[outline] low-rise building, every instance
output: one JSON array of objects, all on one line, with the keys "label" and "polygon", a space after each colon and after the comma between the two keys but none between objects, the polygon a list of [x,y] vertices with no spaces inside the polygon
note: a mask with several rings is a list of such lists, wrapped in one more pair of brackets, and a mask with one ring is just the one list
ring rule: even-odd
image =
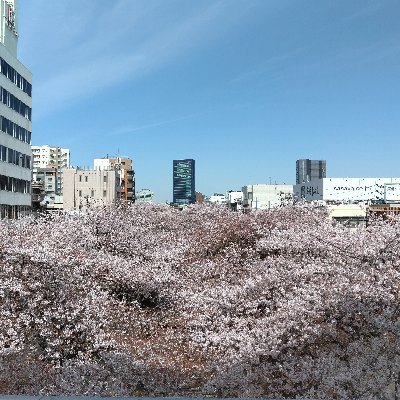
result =
[{"label": "low-rise building", "polygon": [[205,197],[201,192],[197,192],[196,190],[195,195],[197,205],[198,204],[203,204],[204,202]]},{"label": "low-rise building", "polygon": [[34,181],[32,183],[31,189],[32,188],[31,192],[32,196],[32,209],[33,211],[37,211],[41,209],[42,207],[41,203],[44,199],[45,195],[44,188],[44,182],[40,182]]},{"label": "low-rise building", "polygon": [[153,203],[154,199],[154,192],[148,189],[142,189],[137,193],[136,200],[138,202],[142,202]]},{"label": "low-rise building", "polygon": [[37,168],[33,181],[42,183],[43,187],[43,191],[45,196],[50,198],[54,201],[57,192],[58,184],[58,176],[56,168]]},{"label": "low-rise building", "polygon": [[367,208],[366,219],[368,224],[372,216],[378,217],[382,218],[387,221],[394,221],[397,223],[399,222],[400,214],[400,202],[398,203],[374,204],[368,205]]},{"label": "low-rise building", "polygon": [[130,204],[135,202],[135,175],[132,160],[127,157],[106,157],[104,158],[94,159],[94,170],[114,170],[118,171],[118,175],[120,182],[120,187],[119,191],[118,198],[125,201]]},{"label": "low-rise building", "polygon": [[242,188],[243,196],[243,207],[247,210],[270,209],[283,205],[293,197],[293,185],[281,184],[256,184],[254,185],[247,185]]},{"label": "low-rise building", "polygon": [[328,214],[330,218],[348,227],[353,228],[366,225],[367,215],[367,206],[361,202],[357,204],[331,204],[327,205]]},{"label": "low-rise building", "polygon": [[207,202],[215,204],[223,205],[227,205],[227,198],[224,194],[214,193],[213,195],[207,198]]},{"label": "low-rise building", "polygon": [[243,193],[242,191],[238,191],[230,190],[227,194],[227,200],[228,208],[233,211],[241,211],[243,208]]},{"label": "low-rise building", "polygon": [[63,200],[64,204],[63,208],[66,210],[80,210],[95,205],[100,205],[113,204],[119,200],[120,186],[119,170],[85,170],[74,168],[64,169],[64,189]]}]

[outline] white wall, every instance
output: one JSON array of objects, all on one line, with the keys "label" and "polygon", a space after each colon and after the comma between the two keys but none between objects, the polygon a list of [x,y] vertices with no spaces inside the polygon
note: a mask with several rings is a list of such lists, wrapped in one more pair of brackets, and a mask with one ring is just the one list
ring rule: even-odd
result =
[{"label": "white wall", "polygon": [[228,199],[229,203],[235,203],[242,202],[243,200],[243,192],[241,191],[231,191],[229,192],[228,193]]},{"label": "white wall", "polygon": [[[325,178],[309,182],[295,185],[294,190],[295,198],[300,199],[302,198],[308,201],[318,200],[344,202],[365,201],[384,201],[385,197],[385,189],[387,184],[396,183],[400,183],[400,178]],[[397,195],[392,196],[399,198],[400,191]]]},{"label": "white wall", "polygon": [[282,200],[288,196],[293,196],[293,185],[275,184],[267,185],[269,184],[257,184],[255,185],[250,185],[244,186],[242,190],[243,194],[243,203],[253,210],[258,209],[269,209],[274,208],[282,204]]},{"label": "white wall", "polygon": [[227,204],[227,199],[225,195],[219,194],[215,194],[211,196],[210,196],[208,201],[211,203],[218,204]]},{"label": "white wall", "polygon": [[101,158],[99,159],[94,159],[94,169],[97,170],[107,170],[111,168],[111,163],[110,159],[106,158]]}]

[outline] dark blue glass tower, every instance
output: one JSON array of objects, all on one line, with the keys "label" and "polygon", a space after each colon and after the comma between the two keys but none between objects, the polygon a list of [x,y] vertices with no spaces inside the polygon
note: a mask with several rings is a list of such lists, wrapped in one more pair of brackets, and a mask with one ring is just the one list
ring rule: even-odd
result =
[{"label": "dark blue glass tower", "polygon": [[173,203],[180,205],[188,204],[192,204],[196,202],[195,189],[195,160],[191,159],[186,159],[182,160],[173,160]]}]

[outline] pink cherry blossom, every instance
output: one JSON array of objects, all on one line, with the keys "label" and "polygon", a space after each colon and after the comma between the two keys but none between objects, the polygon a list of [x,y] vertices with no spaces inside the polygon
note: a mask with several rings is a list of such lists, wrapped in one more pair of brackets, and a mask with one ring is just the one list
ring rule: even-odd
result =
[{"label": "pink cherry blossom", "polygon": [[180,211],[165,205],[138,204],[131,207],[122,205],[95,207],[80,216],[65,213],[34,216],[16,221],[0,220],[0,392],[4,394],[73,394],[177,396],[198,396],[351,399],[394,399],[399,396],[400,358],[400,226],[395,219],[388,222],[375,219],[365,228],[354,230],[332,223],[324,209],[307,205],[287,206],[274,210],[244,214],[231,212],[219,206],[192,206]]}]

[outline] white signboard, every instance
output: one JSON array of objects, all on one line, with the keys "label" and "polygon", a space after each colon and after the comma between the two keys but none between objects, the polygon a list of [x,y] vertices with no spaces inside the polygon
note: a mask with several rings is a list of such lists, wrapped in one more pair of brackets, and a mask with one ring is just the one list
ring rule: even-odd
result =
[{"label": "white signboard", "polygon": [[400,183],[392,183],[388,184],[385,184],[385,202],[390,203],[400,203]]},{"label": "white signboard", "polygon": [[345,202],[356,202],[360,201],[369,202],[385,202],[400,203],[400,178],[324,178],[318,180],[296,185],[295,188],[295,197],[299,199],[304,199],[308,201],[319,200]]}]

